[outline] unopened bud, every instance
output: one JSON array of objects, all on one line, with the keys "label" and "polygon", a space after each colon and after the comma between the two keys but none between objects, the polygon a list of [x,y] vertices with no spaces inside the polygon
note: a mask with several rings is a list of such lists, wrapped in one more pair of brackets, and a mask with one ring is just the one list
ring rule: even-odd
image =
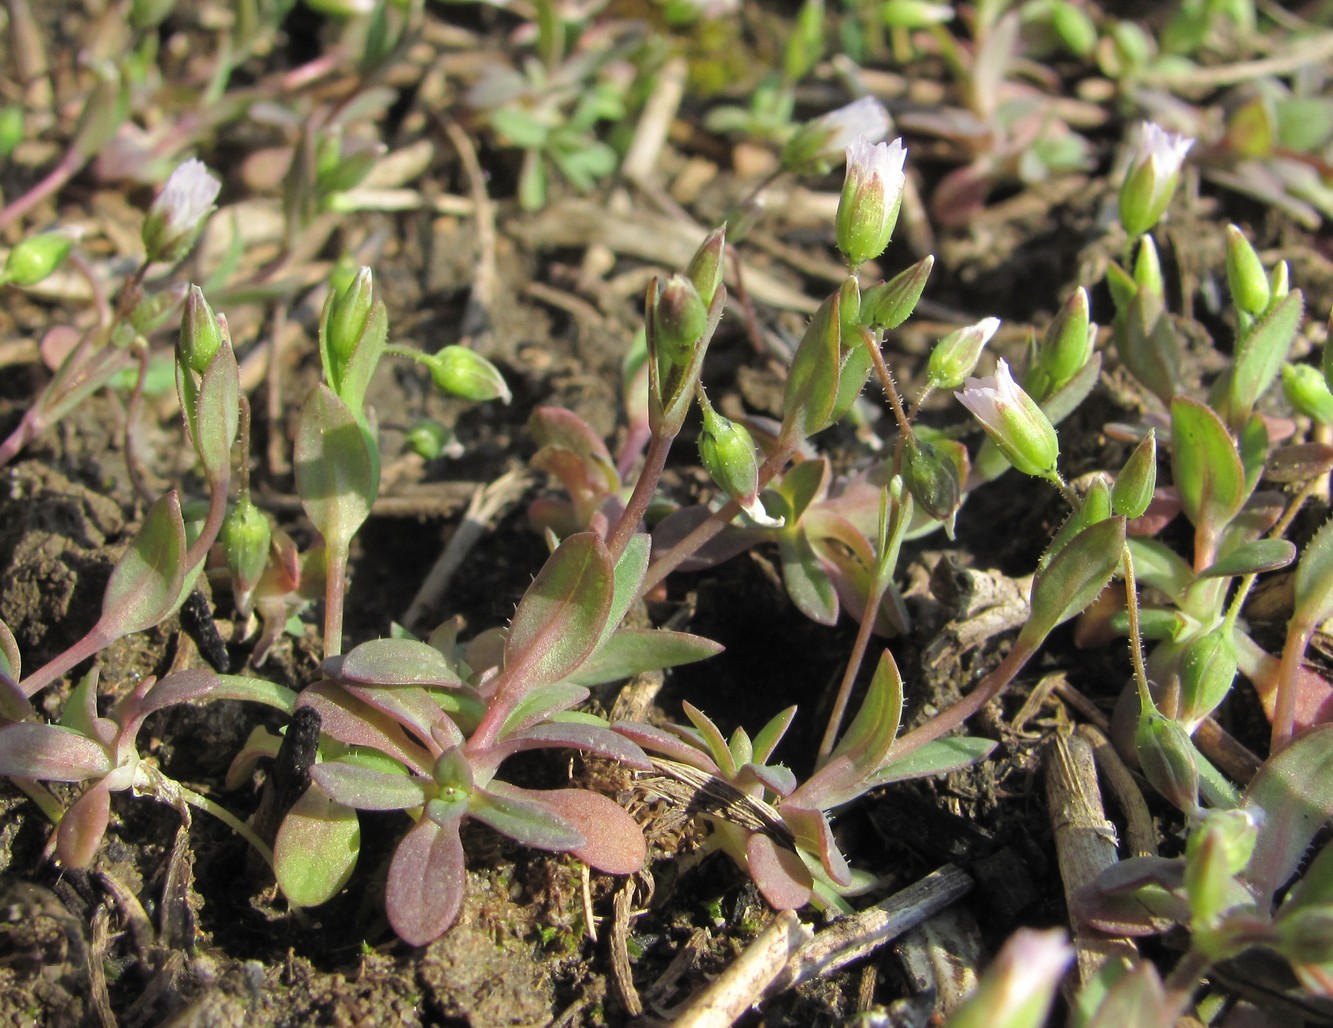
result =
[{"label": "unopened bud", "polygon": [[247,615],[251,606],[253,591],[267,568],[272,540],[272,530],[268,517],[255,506],[246,491],[224,518],[218,537],[229,569],[233,577],[233,590],[238,610]]},{"label": "unopened bud", "polygon": [[1323,374],[1311,365],[1303,364],[1287,364],[1282,367],[1282,383],[1285,396],[1295,410],[1321,424],[1333,424],[1333,395]]},{"label": "unopened bud", "polygon": [[197,285],[192,285],[186,298],[180,331],[178,361],[196,375],[203,375],[221,346],[223,338],[218,319]]},{"label": "unopened bud", "polygon": [[753,438],[745,427],[718,414],[706,400],[702,401],[703,428],[698,441],[701,464],[721,489],[744,506],[754,503],[758,489],[758,462]]},{"label": "unopened bud", "polygon": [[907,320],[917,305],[933,267],[934,256],[928,256],[891,279],[870,288],[863,294],[860,309],[860,321],[865,327],[887,331],[896,328]]},{"label": "unopened bud", "polygon": [[907,441],[903,474],[906,485],[916,503],[936,520],[947,523],[959,507],[961,490],[958,469],[942,452],[928,442],[914,437]]},{"label": "unopened bud", "polygon": [[1252,895],[1235,879],[1247,866],[1257,840],[1257,826],[1247,811],[1240,809],[1210,811],[1191,832],[1187,841],[1184,882],[1192,920],[1196,925],[1215,926],[1223,914],[1238,903],[1252,900]]},{"label": "unopened bud", "polygon": [[1136,750],[1143,773],[1151,785],[1165,798],[1183,812],[1191,815],[1198,807],[1198,791],[1199,779],[1193,745],[1187,732],[1178,724],[1160,714],[1154,707],[1149,706],[1140,712],[1135,739]]},{"label": "unopened bud", "polygon": [[1144,514],[1152,500],[1156,484],[1156,453],[1155,430],[1151,429],[1131,454],[1116,477],[1111,493],[1111,505],[1113,513],[1122,515],[1131,520]]},{"label": "unopened bud", "polygon": [[1226,232],[1226,268],[1229,287],[1235,307],[1244,313],[1256,317],[1260,315],[1267,309],[1271,295],[1271,289],[1267,274],[1258,255],[1241,230],[1233,224],[1228,226]]},{"label": "unopened bud", "polygon": [[887,246],[898,216],[905,184],[904,167],[906,151],[900,138],[888,143],[869,143],[864,136],[857,136],[846,150],[846,176],[836,215],[836,236],[838,245],[852,268],[879,257]]},{"label": "unopened bud", "polygon": [[725,224],[710,232],[693,257],[686,271],[686,275],[692,283],[705,309],[711,306],[715,294],[723,279],[727,227]]},{"label": "unopened bud", "polygon": [[1091,357],[1097,328],[1090,321],[1089,301],[1086,291],[1080,287],[1065,303],[1049,327],[1037,348],[1034,368],[1043,380],[1041,388],[1031,390],[1041,398],[1048,396],[1070,381],[1087,363]]},{"label": "unopened bud", "polygon": [[928,358],[927,381],[932,388],[953,389],[961,387],[975,369],[984,348],[999,327],[999,319],[990,317],[970,326],[952,332],[937,343]]},{"label": "unopened bud", "polygon": [[1134,266],[1133,278],[1139,290],[1151,293],[1159,297],[1164,297],[1164,282],[1159,254],[1151,235],[1145,235],[1141,238]]},{"label": "unopened bud", "polygon": [[1239,656],[1232,629],[1228,624],[1224,623],[1189,643],[1181,656],[1179,665],[1180,695],[1179,720],[1186,730],[1191,730],[1217,707],[1229,692],[1237,674]]},{"label": "unopened bud", "polygon": [[351,359],[356,350],[368,323],[375,299],[372,269],[363,266],[345,290],[333,293],[326,307],[323,327],[329,353],[333,357],[344,362]]},{"label": "unopened bud", "polygon": [[478,402],[500,399],[506,404],[510,402],[511,394],[499,370],[488,360],[467,347],[460,345],[448,345],[435,354],[430,363],[432,379],[437,387],[443,391],[467,400]]},{"label": "unopened bud", "polygon": [[681,366],[688,364],[695,348],[707,327],[707,309],[697,289],[690,279],[680,274],[674,274],[660,287],[653,311],[655,338],[658,353],[672,365]]},{"label": "unopened bud", "polygon": [[59,268],[71,252],[74,240],[64,232],[53,231],[27,237],[10,250],[3,270],[0,274],[0,284],[9,282],[21,287],[27,287],[38,284]]},{"label": "unopened bud", "polygon": [[174,262],[184,258],[198,237],[220,191],[220,182],[210,174],[203,162],[191,158],[176,168],[169,177],[162,191],[149,208],[142,228],[142,239],[148,261]]}]

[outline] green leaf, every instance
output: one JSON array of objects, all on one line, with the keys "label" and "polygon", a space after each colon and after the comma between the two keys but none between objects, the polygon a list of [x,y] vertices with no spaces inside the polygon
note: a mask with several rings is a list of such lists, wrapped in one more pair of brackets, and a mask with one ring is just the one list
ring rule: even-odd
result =
[{"label": "green leaf", "polygon": [[1333,519],[1324,523],[1302,552],[1295,576],[1295,618],[1313,626],[1333,616]]},{"label": "green leaf", "polygon": [[239,426],[239,369],[230,345],[225,339],[202,376],[195,405],[195,415],[192,420],[195,436],[194,442],[200,461],[211,482],[225,481],[230,475],[231,449],[237,437]]},{"label": "green leaf", "polygon": [[793,426],[800,437],[808,436],[826,427],[837,396],[840,367],[841,316],[839,293],[833,293],[818,309],[797,348],[789,370],[783,404],[784,418]]},{"label": "green leaf", "polygon": [[599,638],[597,652],[601,652],[602,648],[620,625],[633,603],[647,570],[652,544],[651,537],[646,533],[637,533],[631,537],[615,566],[612,604],[605,625]]},{"label": "green leaf", "polygon": [[508,714],[499,732],[499,738],[503,739],[543,721],[555,714],[573,707],[587,699],[589,693],[585,687],[564,682],[558,682],[533,687],[526,691]]},{"label": "green leaf", "polygon": [[1085,528],[1058,553],[1046,568],[1034,578],[1031,597],[1031,615],[1016,641],[1015,646],[1034,648],[1056,626],[1086,609],[1110,581],[1120,563],[1124,550],[1126,523],[1124,516],[1114,516]]},{"label": "green leaf", "polygon": [[353,412],[328,386],[321,384],[310,394],[301,412],[294,449],[297,489],[306,513],[331,547],[345,547],[368,516],[378,489],[379,472],[377,455]]},{"label": "green leaf", "polygon": [[147,630],[161,622],[175,610],[181,597],[185,571],[186,540],[184,524],[177,495],[174,489],[154,503],[130,546],[113,570],[104,593],[98,628],[105,637],[115,638]]},{"label": "green leaf", "polygon": [[894,758],[890,751],[888,763],[869,777],[874,786],[947,773],[981,761],[989,757],[998,744],[994,740],[963,736],[959,736],[929,742],[901,758]]},{"label": "green leaf", "polygon": [[359,821],[355,810],[331,800],[318,786],[312,785],[290,809],[279,828],[274,846],[274,869],[279,886],[290,903],[299,907],[317,906],[330,899],[340,891],[350,877],[358,858],[360,842]]},{"label": "green leaf", "polygon": [[662,629],[634,629],[622,628],[611,636],[568,680],[581,685],[590,686],[626,678],[649,671],[664,669],[704,659],[722,651],[723,645],[699,636]]},{"label": "green leaf", "polygon": [[1236,446],[1221,419],[1206,405],[1186,397],[1177,397],[1171,402],[1173,474],[1185,514],[1196,528],[1215,537],[1240,509],[1247,495],[1244,470]]},{"label": "green leaf", "polygon": [[1149,290],[1138,290],[1125,307],[1118,311],[1113,323],[1113,336],[1121,361],[1129,371],[1164,403],[1170,403],[1179,382],[1179,341],[1169,317],[1164,311],[1161,298]]},{"label": "green leaf", "polygon": [[1241,424],[1248,418],[1258,400],[1271,384],[1285,360],[1300,327],[1303,315],[1303,299],[1300,290],[1293,290],[1267,310],[1237,341],[1229,385],[1230,417],[1233,424]]},{"label": "green leaf", "polygon": [[832,625],[836,622],[839,610],[839,602],[835,588],[804,531],[783,531],[778,535],[779,551],[785,587],[792,600],[805,615],[820,624]]},{"label": "green leaf", "polygon": [[1058,425],[1074,411],[1086,399],[1098,382],[1103,358],[1099,353],[1093,355],[1078,371],[1075,375],[1051,394],[1040,402],[1039,406],[1053,425]]},{"label": "green leaf", "polygon": [[562,816],[540,801],[540,793],[519,789],[501,781],[493,781],[488,788],[475,791],[468,809],[469,815],[489,825],[496,830],[528,846],[555,851],[566,851],[583,845],[588,840]]},{"label": "green leaf", "polygon": [[340,761],[329,761],[317,764],[311,770],[311,777],[329,800],[350,808],[383,811],[415,808],[424,805],[429,797],[426,779],[401,772],[383,771]]},{"label": "green leaf", "polygon": [[1105,477],[1099,475],[1093,481],[1079,506],[1064,522],[1039,560],[1038,570],[1044,569],[1057,554],[1082,530],[1109,517],[1112,512],[1112,491]]},{"label": "green leaf", "polygon": [[1199,574],[1199,578],[1236,576],[1261,573],[1286,567],[1296,558],[1296,546],[1286,539],[1257,539],[1244,544],[1231,551]]},{"label": "green leaf", "polygon": [[1263,816],[1257,844],[1244,877],[1254,886],[1262,904],[1295,873],[1312,841],[1333,814],[1333,725],[1323,724],[1302,732],[1263,764],[1246,791],[1243,806],[1247,809],[1257,809]]},{"label": "green leaf", "polygon": [[776,488],[789,502],[789,510],[784,512],[790,526],[800,520],[811,503],[825,491],[830,471],[828,462],[820,458],[801,461],[791,466],[784,474]]},{"label": "green leaf", "polygon": [[454,688],[462,684],[457,673],[445,656],[429,644],[412,639],[385,638],[368,641],[357,646],[344,656],[326,663],[328,673],[341,681],[386,686],[403,686],[414,685],[429,688]]},{"label": "green leaf", "polygon": [[851,724],[830,756],[830,762],[840,756],[849,756],[854,767],[865,776],[878,769],[890,752],[900,726],[903,703],[903,681],[898,668],[890,652],[886,648],[882,653],[863,702]]},{"label": "green leaf", "polygon": [[556,682],[573,674],[593,651],[605,627],[611,609],[614,586],[614,569],[604,542],[591,532],[568,536],[553,553],[519,602],[511,623],[504,650],[504,672],[519,675],[530,685]]}]

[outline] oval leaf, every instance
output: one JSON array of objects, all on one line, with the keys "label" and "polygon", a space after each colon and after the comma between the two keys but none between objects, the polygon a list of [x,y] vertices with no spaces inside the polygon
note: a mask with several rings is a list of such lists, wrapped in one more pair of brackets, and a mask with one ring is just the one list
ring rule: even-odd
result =
[{"label": "oval leaf", "polygon": [[1172,432],[1172,470],[1184,512],[1195,527],[1216,536],[1240,509],[1246,495],[1245,474],[1236,445],[1220,418],[1206,405],[1185,397],[1176,397],[1171,404]]},{"label": "oval leaf", "polygon": [[1333,814],[1333,725],[1325,724],[1304,731],[1264,763],[1246,790],[1243,807],[1261,812],[1263,818],[1254,852],[1245,875],[1262,899],[1269,897],[1295,873],[1314,838]]},{"label": "oval leaf", "polygon": [[610,874],[625,875],[635,873],[643,869],[646,859],[646,842],[639,826],[625,810],[607,796],[581,789],[561,789],[541,793],[544,803],[556,811],[583,834],[587,841],[582,845],[569,849],[572,854],[592,867]]},{"label": "oval leaf", "polygon": [[345,546],[369,514],[378,486],[378,462],[362,429],[351,409],[327,386],[320,384],[307,399],[301,412],[294,449],[295,475],[303,508],[323,537],[334,547]]},{"label": "oval leaf", "polygon": [[797,853],[777,844],[773,839],[761,833],[753,833],[746,842],[747,870],[767,902],[776,910],[795,910],[803,906],[809,901],[814,882],[811,873]]},{"label": "oval leaf", "polygon": [[274,869],[279,886],[290,902],[299,907],[317,906],[332,898],[345,885],[355,866],[359,852],[360,838],[359,820],[354,810],[331,799],[317,785],[312,785],[290,809],[279,828],[274,845]]},{"label": "oval leaf", "polygon": [[500,781],[492,781],[490,785],[473,793],[468,809],[469,814],[500,832],[527,846],[554,851],[568,851],[586,844],[588,839],[547,801],[547,792],[525,790]]},{"label": "oval leaf", "polygon": [[1201,573],[1199,577],[1226,577],[1260,573],[1284,568],[1294,560],[1297,552],[1294,544],[1284,539],[1258,539],[1245,544],[1230,552]]},{"label": "oval leaf", "polygon": [[161,622],[175,610],[181,597],[185,570],[186,540],[184,524],[177,494],[173,489],[152,505],[132,543],[112,572],[104,593],[99,628],[101,634],[115,638],[147,630]]},{"label": "oval leaf", "polygon": [[336,671],[326,666],[326,672],[343,681],[361,684],[388,686],[414,686],[448,688],[462,685],[459,677],[449,662],[439,650],[419,640],[403,638],[383,638],[368,641],[357,646],[340,659]]},{"label": "oval leaf", "polygon": [[330,761],[317,764],[311,770],[311,777],[331,800],[351,808],[369,810],[394,810],[415,808],[424,805],[428,797],[427,784],[431,781],[423,777],[381,771],[341,761]]},{"label": "oval leaf", "polygon": [[113,764],[101,745],[78,732],[62,726],[32,722],[24,722],[0,727],[0,775],[35,779],[45,781],[78,782],[104,776],[113,769]]},{"label": "oval leaf", "polygon": [[456,823],[443,826],[423,817],[399,842],[390,865],[386,890],[386,912],[390,923],[397,935],[409,945],[421,946],[432,942],[446,931],[456,918],[462,906],[466,887],[466,868],[463,848]]},{"label": "oval leaf", "polygon": [[1031,615],[1020,634],[1015,646],[1034,647],[1056,626],[1086,609],[1110,581],[1122,558],[1125,543],[1126,519],[1122,516],[1114,516],[1085,528],[1062,549],[1033,581],[1031,597]]},{"label": "oval leaf", "polygon": [[591,533],[581,533],[565,539],[548,560],[519,603],[511,623],[504,651],[505,672],[521,677],[529,685],[557,682],[575,672],[595,647],[610,613],[614,586],[614,573],[610,556],[602,540]]},{"label": "oval leaf", "polygon": [[211,481],[224,481],[230,474],[231,450],[237,436],[239,425],[239,369],[230,344],[225,339],[201,378],[193,422],[197,455]]}]

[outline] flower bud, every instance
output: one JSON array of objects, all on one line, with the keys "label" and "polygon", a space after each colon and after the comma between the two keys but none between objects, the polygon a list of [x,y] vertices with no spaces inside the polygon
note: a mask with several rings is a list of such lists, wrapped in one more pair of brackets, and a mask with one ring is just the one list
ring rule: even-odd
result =
[{"label": "flower bud", "polygon": [[1253,899],[1235,877],[1246,868],[1257,841],[1257,825],[1248,811],[1241,809],[1209,811],[1189,835],[1186,846],[1184,882],[1192,920],[1196,926],[1215,926],[1225,912],[1238,903]]},{"label": "flower bud", "polygon": [[898,216],[905,184],[904,167],[906,151],[900,138],[890,143],[869,143],[864,136],[857,136],[846,150],[847,164],[845,180],[836,215],[836,236],[838,245],[852,268],[879,257],[887,246]]},{"label": "flower bud", "polygon": [[701,464],[721,489],[744,506],[755,502],[758,490],[758,461],[752,436],[745,427],[718,414],[704,397],[701,401],[703,428],[698,441]]},{"label": "flower bud", "polygon": [[233,579],[233,591],[237,608],[243,615],[249,615],[254,590],[267,567],[272,539],[272,530],[268,517],[252,503],[248,491],[244,491],[224,519],[217,536]]},{"label": "flower bud", "polygon": [[414,453],[426,460],[432,460],[442,457],[460,457],[464,450],[448,427],[432,419],[423,419],[416,422],[407,433],[406,444]]},{"label": "flower bud", "polygon": [[59,268],[67,258],[73,246],[73,239],[64,232],[54,231],[28,236],[10,250],[3,270],[0,274],[0,283],[9,282],[21,287],[26,287],[38,284]]},{"label": "flower bud", "polygon": [[0,159],[9,157],[23,140],[25,129],[23,108],[18,105],[0,106]]},{"label": "flower bud", "polygon": [[506,405],[511,401],[511,394],[499,370],[488,360],[467,347],[460,345],[449,345],[438,351],[430,361],[432,380],[440,390],[470,401],[479,402],[500,398]]},{"label": "flower bud", "polygon": [[1295,410],[1321,424],[1333,424],[1333,395],[1324,376],[1319,370],[1308,364],[1286,364],[1281,369],[1283,389],[1287,400]]},{"label": "flower bud", "polygon": [[372,269],[363,266],[345,290],[333,294],[325,313],[324,326],[328,349],[331,356],[342,361],[348,361],[355,352],[367,325],[375,299]]},{"label": "flower bud", "polygon": [[890,126],[888,113],[879,101],[871,97],[863,97],[843,107],[827,113],[799,127],[784,145],[781,155],[781,163],[784,170],[798,174],[821,174],[831,167],[858,136],[864,136],[868,142],[876,142],[884,138]]},{"label": "flower bud", "polygon": [[1149,783],[1165,798],[1183,812],[1191,815],[1198,807],[1198,791],[1199,779],[1192,742],[1184,729],[1177,723],[1164,717],[1152,705],[1146,705],[1140,712],[1135,738],[1136,749],[1142,770]]},{"label": "flower bud", "polygon": [[191,158],[176,168],[169,177],[163,190],[148,209],[142,229],[142,236],[147,258],[150,262],[175,262],[184,258],[198,237],[220,191],[220,182],[212,176],[201,161]]},{"label": "flower bud", "polygon": [[998,362],[996,375],[983,378],[969,378],[963,390],[954,394],[979,421],[1012,466],[1024,474],[1046,478],[1055,477],[1059,448],[1055,429],[1041,408],[1014,382],[1006,362],[1002,359]]},{"label": "flower bud", "polygon": [[945,24],[954,18],[955,13],[951,4],[932,3],[925,0],[887,0],[880,6],[879,17],[889,27],[913,29]]},{"label": "flower bud", "polygon": [[658,354],[673,366],[684,366],[689,363],[694,349],[707,327],[708,316],[706,306],[692,281],[684,275],[674,274],[660,287],[653,311],[655,338]]},{"label": "flower bud", "polygon": [[1290,292],[1289,267],[1285,260],[1277,263],[1272,270],[1269,276],[1269,283],[1271,300],[1280,300]]},{"label": "flower bud", "polygon": [[1267,309],[1272,294],[1267,274],[1258,255],[1241,230],[1233,224],[1227,226],[1226,255],[1226,268],[1229,288],[1235,305],[1241,312],[1257,317]]},{"label": "flower bud", "polygon": [[222,333],[217,317],[207,302],[200,288],[196,285],[192,285],[186,298],[179,336],[178,360],[181,365],[198,375],[203,375],[222,344]]},{"label": "flower bud", "polygon": [[1113,513],[1122,515],[1131,520],[1144,514],[1152,500],[1156,484],[1156,452],[1155,429],[1151,429],[1131,454],[1115,479],[1111,492],[1111,508]]},{"label": "flower bud", "polygon": [[1152,122],[1144,122],[1119,196],[1119,216],[1126,231],[1133,237],[1148,232],[1163,216],[1175,190],[1184,158],[1195,141],[1191,138],[1167,132]]},{"label": "flower bud", "polygon": [[1153,239],[1151,235],[1144,235],[1140,241],[1133,272],[1133,278],[1140,291],[1151,293],[1160,298],[1164,296],[1164,283],[1159,255]]},{"label": "flower bud", "polygon": [[908,319],[918,303],[933,267],[934,257],[928,256],[886,282],[883,282],[865,291],[860,305],[859,320],[864,327],[888,331],[896,328]]},{"label": "flower bud", "polygon": [[955,389],[964,383],[975,369],[983,349],[999,327],[999,319],[991,317],[951,333],[939,342],[931,352],[927,367],[927,382],[932,388]]},{"label": "flower bud", "polygon": [[1096,336],[1096,326],[1090,322],[1089,302],[1086,292],[1081,286],[1065,303],[1048,328],[1036,350],[1034,372],[1040,383],[1029,388],[1034,395],[1043,398],[1058,390],[1080,372],[1091,357]]},{"label": "flower bud", "polygon": [[1181,654],[1179,666],[1180,690],[1180,704],[1178,718],[1187,731],[1191,730],[1217,707],[1229,692],[1237,674],[1239,655],[1231,627],[1225,623],[1189,643]]},{"label": "flower bud", "polygon": [[723,278],[727,226],[724,225],[710,232],[693,257],[686,271],[686,275],[693,285],[704,307],[709,307]]},{"label": "flower bud", "polygon": [[959,507],[961,490],[958,469],[955,464],[931,444],[913,436],[907,439],[903,475],[907,487],[916,503],[932,517],[941,522],[948,522]]}]

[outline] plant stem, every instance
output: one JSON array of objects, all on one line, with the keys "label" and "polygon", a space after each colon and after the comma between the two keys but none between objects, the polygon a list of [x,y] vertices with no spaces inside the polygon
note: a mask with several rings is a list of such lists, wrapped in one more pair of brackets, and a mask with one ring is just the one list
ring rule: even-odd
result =
[{"label": "plant stem", "polygon": [[332,541],[326,540],[326,582],[324,636],[324,658],[340,655],[342,651],[342,632],[345,586],[348,553],[346,544],[334,545]]},{"label": "plant stem", "polygon": [[607,541],[607,545],[613,564],[618,561],[629,541],[636,531],[646,512],[659,482],[668,455],[675,436],[674,432],[670,434],[654,433],[650,439],[643,466],[630,497]]}]

